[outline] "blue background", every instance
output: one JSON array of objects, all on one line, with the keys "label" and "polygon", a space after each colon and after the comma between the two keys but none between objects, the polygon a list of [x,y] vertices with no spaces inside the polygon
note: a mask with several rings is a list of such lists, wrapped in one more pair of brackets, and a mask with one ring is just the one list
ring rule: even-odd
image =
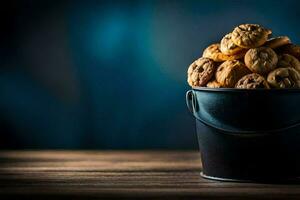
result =
[{"label": "blue background", "polygon": [[188,65],[202,54],[202,50],[211,43],[219,41],[223,35],[231,31],[237,25],[243,23],[258,23],[273,30],[274,35],[288,35],[294,43],[299,43],[300,28],[299,19],[300,14],[299,9],[300,3],[296,1],[181,1],[7,1],[1,10],[0,95],[0,148],[17,148],[126,149],[197,149],[197,141],[194,122],[185,105],[185,93],[189,88],[186,82],[186,72]]}]

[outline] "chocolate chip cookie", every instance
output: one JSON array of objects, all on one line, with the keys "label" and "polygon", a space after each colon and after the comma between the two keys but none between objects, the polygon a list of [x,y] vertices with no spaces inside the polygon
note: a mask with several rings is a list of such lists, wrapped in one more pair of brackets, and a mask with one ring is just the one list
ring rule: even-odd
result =
[{"label": "chocolate chip cookie", "polygon": [[280,54],[289,54],[295,57],[299,60],[300,60],[300,46],[293,44],[286,44],[288,45],[284,45],[276,49],[276,52]]},{"label": "chocolate chip cookie", "polygon": [[213,81],[209,81],[206,86],[209,88],[222,88],[221,84],[216,81],[217,80],[211,80]]},{"label": "chocolate chip cookie", "polygon": [[281,37],[272,38],[268,40],[267,41],[264,45],[264,46],[274,49],[278,48],[278,47],[286,45],[291,43],[291,40],[286,36],[279,36]]},{"label": "chocolate chip cookie", "polygon": [[188,81],[189,85],[193,87],[198,86],[198,87],[205,86],[208,81],[213,77],[216,67],[214,61],[208,58],[204,58],[202,57],[195,61],[189,66],[188,71],[188,78],[187,83]]},{"label": "chocolate chip cookie", "polygon": [[267,80],[270,85],[275,88],[300,88],[300,74],[293,68],[278,68],[268,74]]},{"label": "chocolate chip cookie", "polygon": [[188,76],[187,80],[190,86],[195,87],[224,88],[238,88],[251,89],[262,88],[266,89],[273,88],[300,88],[300,46],[293,44],[288,36],[280,36],[269,39],[272,31],[257,24],[242,24],[234,28],[231,33],[227,33],[221,40],[220,43],[215,43],[208,46],[203,52],[202,57],[197,60],[190,65],[188,71]]},{"label": "chocolate chip cookie", "polygon": [[223,54],[228,55],[233,55],[241,53],[242,51],[246,51],[245,49],[240,47],[233,43],[232,38],[231,40],[232,34],[233,33],[229,33],[225,35],[222,39],[220,43],[220,49]]},{"label": "chocolate chip cookie", "polygon": [[284,68],[291,67],[295,69],[300,73],[300,63],[298,59],[291,55],[287,54],[280,54],[282,55],[278,55],[278,60],[277,67],[280,68]]},{"label": "chocolate chip cookie", "polygon": [[232,55],[226,55],[221,52],[220,48],[220,44],[218,44],[216,43],[209,46],[205,49],[203,53],[203,57],[209,58],[215,61],[216,62],[222,62],[228,60],[233,60],[242,58],[245,55],[241,53],[240,54]]},{"label": "chocolate chip cookie", "polygon": [[238,46],[244,48],[253,48],[258,47],[262,45],[267,41],[268,37],[272,32],[271,30],[264,28],[259,25],[255,24],[244,24],[240,25],[233,30],[231,40]]},{"label": "chocolate chip cookie", "polygon": [[246,65],[252,72],[264,75],[273,70],[276,68],[276,63],[277,65],[278,59],[277,55],[271,48],[265,47],[259,47],[257,48],[249,49],[246,54],[244,59]]},{"label": "chocolate chip cookie", "polygon": [[264,77],[256,73],[254,73],[246,75],[239,80],[236,85],[235,88],[244,89],[257,89],[259,88],[264,89],[269,89],[270,87],[268,83]]},{"label": "chocolate chip cookie", "polygon": [[217,69],[215,76],[216,77],[216,81],[221,84],[222,87],[234,87],[238,80],[245,75],[251,73],[249,69],[244,65],[244,63],[238,60],[233,60],[231,61],[226,61],[220,65]]}]

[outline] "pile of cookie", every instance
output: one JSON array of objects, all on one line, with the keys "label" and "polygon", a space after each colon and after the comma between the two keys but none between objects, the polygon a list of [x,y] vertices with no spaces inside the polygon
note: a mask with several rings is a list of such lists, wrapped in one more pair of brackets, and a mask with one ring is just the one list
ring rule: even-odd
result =
[{"label": "pile of cookie", "polygon": [[224,36],[219,43],[212,44],[205,49],[202,56],[191,64],[188,69],[188,82],[190,86],[195,87],[226,88],[233,88],[250,89],[263,88],[267,89],[272,88],[300,88],[300,46],[291,43],[290,39],[286,36],[282,36],[268,39],[273,31],[256,24],[243,24],[238,26],[230,33]]}]

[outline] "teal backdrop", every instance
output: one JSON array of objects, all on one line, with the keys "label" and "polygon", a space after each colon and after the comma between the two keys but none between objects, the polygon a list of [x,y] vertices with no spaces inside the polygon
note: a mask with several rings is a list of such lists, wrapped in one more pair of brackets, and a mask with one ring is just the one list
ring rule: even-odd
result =
[{"label": "teal backdrop", "polygon": [[82,149],[197,149],[197,143],[194,120],[189,113],[185,104],[185,93],[189,88],[186,82],[186,71],[189,64],[201,55],[204,48],[211,43],[219,41],[223,35],[229,32],[237,25],[243,23],[258,23],[273,30],[274,35],[288,35],[294,43],[299,43],[300,27],[300,1],[280,0],[220,1],[216,0],[204,1],[84,1],[62,1],[14,0],[5,2],[1,8],[0,97],[0,148],[5,149],[41,148]]}]

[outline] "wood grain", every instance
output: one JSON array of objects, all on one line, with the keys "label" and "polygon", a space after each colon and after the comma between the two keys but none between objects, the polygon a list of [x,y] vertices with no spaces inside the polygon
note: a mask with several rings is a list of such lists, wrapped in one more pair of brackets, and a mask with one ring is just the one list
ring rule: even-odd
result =
[{"label": "wood grain", "polygon": [[5,197],[5,199],[16,198],[35,199],[83,199],[87,198],[98,199],[109,199],[113,198],[118,199],[122,198],[127,199],[242,199],[300,199],[300,185],[294,184],[265,184],[243,183],[220,182],[207,180],[200,177],[199,173],[201,169],[201,160],[198,152],[184,151],[72,151],[2,151],[0,154],[0,195]]}]

